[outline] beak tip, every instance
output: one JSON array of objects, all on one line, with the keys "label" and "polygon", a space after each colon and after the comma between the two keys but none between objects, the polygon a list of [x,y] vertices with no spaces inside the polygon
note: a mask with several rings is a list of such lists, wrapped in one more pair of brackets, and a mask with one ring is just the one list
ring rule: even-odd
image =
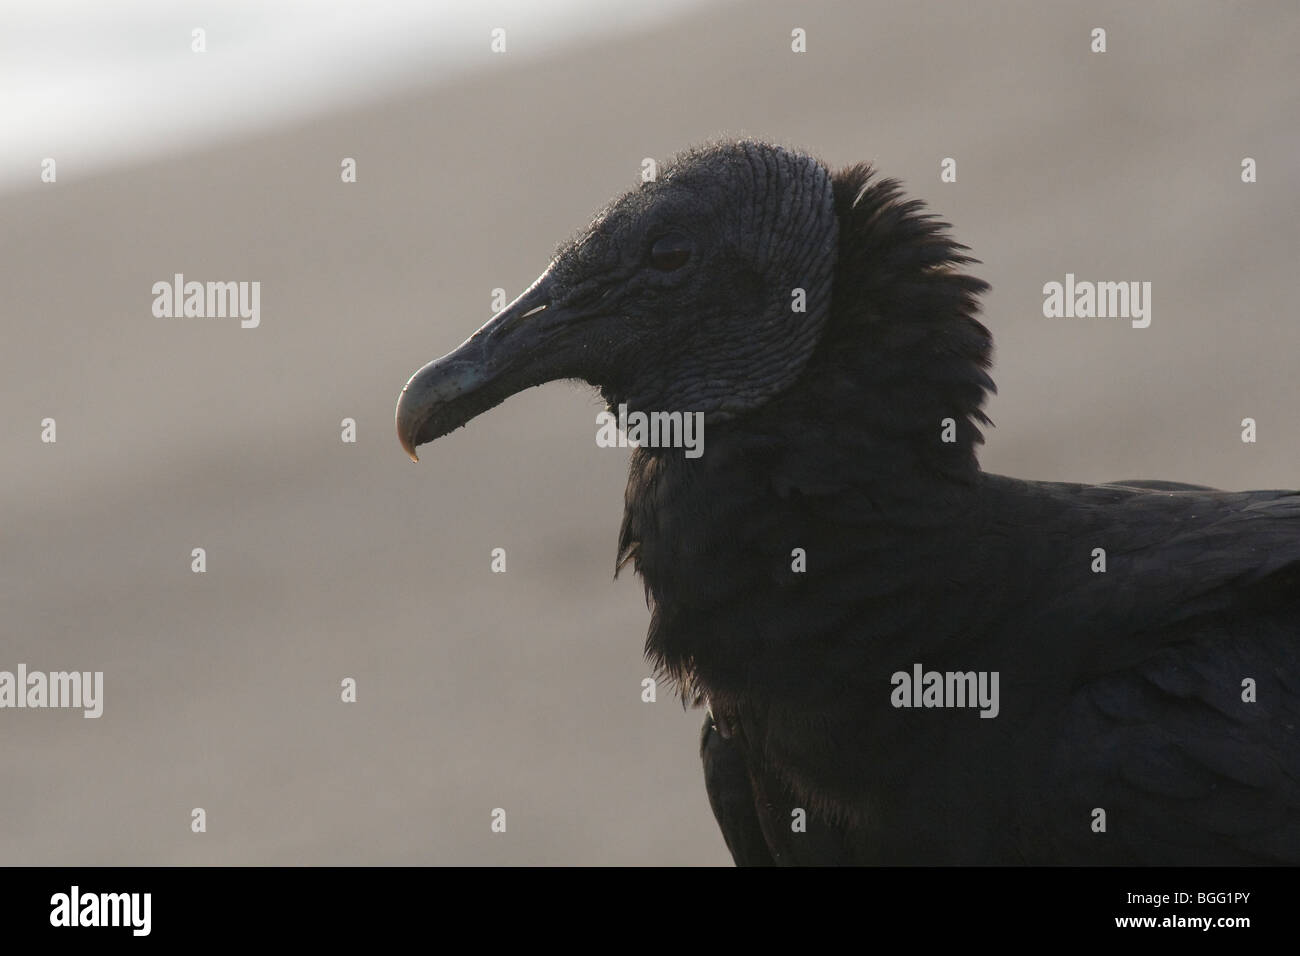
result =
[{"label": "beak tip", "polygon": [[[399,443],[406,454],[415,462],[419,460],[412,430],[407,427],[407,423],[403,421],[402,408],[400,399],[397,414],[396,430]],[[405,398],[405,389],[402,397]]]},{"label": "beak tip", "polygon": [[405,431],[399,428],[398,434],[399,442],[402,448],[411,460],[418,463],[419,459],[415,444]]}]

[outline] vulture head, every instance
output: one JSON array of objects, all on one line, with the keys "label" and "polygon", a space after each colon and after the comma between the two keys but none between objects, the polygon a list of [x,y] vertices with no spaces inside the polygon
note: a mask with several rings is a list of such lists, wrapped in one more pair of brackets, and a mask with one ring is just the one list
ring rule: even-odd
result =
[{"label": "vulture head", "polygon": [[612,408],[625,402],[631,410],[701,412],[711,425],[757,407],[792,384],[811,356],[829,314],[838,235],[831,173],[816,160],[778,147],[750,142],[707,147],[684,155],[660,176],[612,202],[580,236],[560,247],[547,269],[520,295],[453,352],[422,367],[405,385],[397,406],[397,429],[402,445],[414,459],[416,446],[440,437],[523,389],[556,379],[581,379],[597,387]]}]

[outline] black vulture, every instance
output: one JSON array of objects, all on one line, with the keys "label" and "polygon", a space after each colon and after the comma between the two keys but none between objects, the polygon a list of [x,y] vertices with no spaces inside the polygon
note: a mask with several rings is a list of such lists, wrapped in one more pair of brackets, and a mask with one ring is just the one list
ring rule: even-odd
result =
[{"label": "black vulture", "polygon": [[697,147],[603,210],[528,289],[454,351],[415,372],[397,402],[397,433],[408,454],[523,389],[556,379],[585,379],[623,416],[660,413],[668,437],[675,413],[703,415],[703,449],[662,440],[633,448],[617,560],[643,577],[651,612],[646,653],[688,701],[709,707],[701,746],[710,803],[738,864],[1234,864],[1300,861],[1300,494],[1294,491],[1225,492],[1172,482],[1130,481],[1096,485],[1026,481],[984,473],[977,464],[992,338],[976,317],[986,284],[963,271],[973,261],[938,219],[865,164],[833,172],[809,155],[749,140]]}]

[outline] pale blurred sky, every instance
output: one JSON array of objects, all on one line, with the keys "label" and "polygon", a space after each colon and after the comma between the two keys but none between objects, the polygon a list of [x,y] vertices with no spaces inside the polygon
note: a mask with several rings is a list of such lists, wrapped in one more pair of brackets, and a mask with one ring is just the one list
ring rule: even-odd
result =
[{"label": "pale blurred sky", "polygon": [[[507,58],[536,56],[612,33],[640,30],[714,0],[655,0],[651,3],[614,3],[607,0],[505,0],[501,2],[426,0],[0,0],[0,187],[37,183],[42,158],[55,157],[60,179],[88,175],[113,165],[194,149],[253,129],[371,99],[412,85],[438,81],[458,72],[498,67],[504,60],[488,51],[493,27],[506,29]],[[206,29],[207,53],[191,52],[193,28]]]}]

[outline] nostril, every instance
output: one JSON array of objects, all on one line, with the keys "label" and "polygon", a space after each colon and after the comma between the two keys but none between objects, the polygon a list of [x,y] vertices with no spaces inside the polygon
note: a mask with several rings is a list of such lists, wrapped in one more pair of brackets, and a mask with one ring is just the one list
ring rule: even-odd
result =
[{"label": "nostril", "polygon": [[545,310],[548,306],[544,303],[533,308],[522,314],[521,318],[526,318],[538,312]]}]

